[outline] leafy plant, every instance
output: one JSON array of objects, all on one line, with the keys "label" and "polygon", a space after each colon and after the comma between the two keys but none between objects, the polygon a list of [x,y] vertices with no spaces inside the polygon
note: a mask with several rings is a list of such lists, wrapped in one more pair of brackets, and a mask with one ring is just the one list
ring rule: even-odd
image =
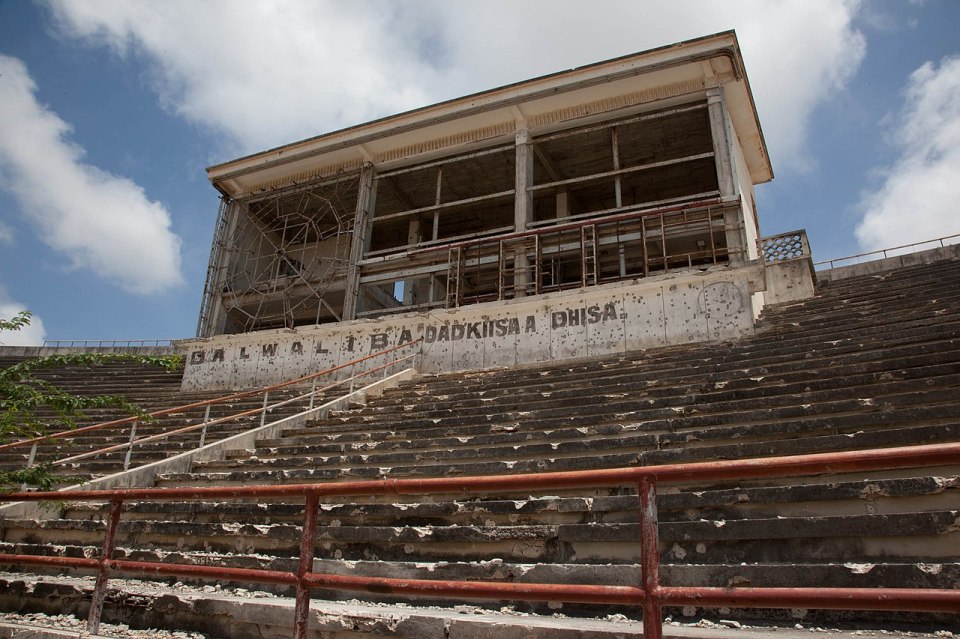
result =
[{"label": "leafy plant", "polygon": [[0,317],[0,330],[6,330],[15,331],[19,330],[25,326],[29,325],[32,314],[29,310],[21,310],[15,317],[8,320]]},{"label": "leafy plant", "polygon": [[[41,437],[51,432],[76,428],[78,420],[84,417],[87,410],[113,408],[124,414],[138,416],[142,419],[149,419],[148,415],[138,406],[120,395],[80,396],[65,391],[34,375],[36,370],[67,366],[80,366],[93,367],[112,362],[125,362],[159,366],[169,371],[175,371],[183,364],[183,357],[178,355],[168,356],[105,353],[72,353],[25,360],[0,371],[0,443],[26,438]],[[26,485],[44,489],[52,487],[55,482],[47,466],[41,464],[27,469],[0,471],[0,487]],[[0,318],[0,330],[18,330],[29,324],[31,316],[30,311],[23,311],[11,320]]]}]

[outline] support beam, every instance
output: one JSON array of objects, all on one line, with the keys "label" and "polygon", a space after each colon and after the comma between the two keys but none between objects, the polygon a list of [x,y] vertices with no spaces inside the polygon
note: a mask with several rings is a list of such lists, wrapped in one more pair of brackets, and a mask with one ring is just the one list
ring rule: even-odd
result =
[{"label": "support beam", "polygon": [[[528,130],[524,129],[516,133],[515,215],[514,224],[515,233],[527,231],[529,223],[533,221],[533,202],[532,193],[528,190],[533,184],[534,153]],[[528,256],[521,248],[514,253],[514,288],[516,297],[523,296],[530,281],[529,264]]]},{"label": "support beam", "polygon": [[[611,146],[613,163],[613,167],[616,172],[621,169],[620,161],[619,138],[617,127],[613,126],[610,130],[611,138]],[[615,177],[615,205],[618,209],[623,206],[622,193],[622,176],[618,173]]]},{"label": "support beam", "polygon": [[731,147],[728,132],[726,113],[726,104],[721,87],[707,89],[708,110],[714,149],[714,156],[718,179],[718,183],[721,197],[733,196],[737,194],[733,178]]},{"label": "support beam", "polygon": [[[712,136],[719,191],[722,198],[737,196],[737,187],[733,175],[733,157],[727,122],[726,104],[722,87],[707,88],[708,111]],[[739,208],[725,213],[726,240],[731,264],[739,264],[748,259],[745,252],[746,242],[743,211]]]},{"label": "support beam", "polygon": [[[374,305],[373,308],[380,309],[392,309],[401,305],[389,292],[384,290],[379,286],[375,284],[371,284],[360,287],[360,297],[366,299]],[[390,285],[392,289],[392,283]]]},{"label": "support beam", "polygon": [[[403,304],[407,306],[418,304],[421,300],[420,290],[421,284],[419,279],[404,279]],[[420,243],[422,238],[421,221],[418,217],[410,220],[408,227],[407,245],[416,245]]]},{"label": "support beam", "polygon": [[229,272],[234,266],[233,262],[236,258],[237,252],[234,242],[234,236],[240,215],[241,205],[235,201],[225,201],[226,210],[224,212],[225,217],[219,236],[214,238],[214,245],[211,251],[210,277],[208,283],[210,290],[205,292],[208,296],[205,311],[207,315],[203,327],[203,334],[198,337],[209,337],[223,333],[226,325],[226,314],[227,310],[223,299],[224,289],[227,285]]},{"label": "support beam", "polygon": [[358,262],[363,259],[369,249],[376,190],[374,187],[375,169],[372,164],[366,164],[360,174],[357,204],[348,267],[346,277],[343,312],[341,316],[343,320],[351,320],[356,318],[357,306],[359,295],[360,269]]}]

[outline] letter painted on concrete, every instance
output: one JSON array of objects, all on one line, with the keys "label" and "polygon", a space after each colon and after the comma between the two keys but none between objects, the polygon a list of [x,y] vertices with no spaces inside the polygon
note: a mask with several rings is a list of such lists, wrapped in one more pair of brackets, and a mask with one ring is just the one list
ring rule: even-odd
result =
[{"label": "letter painted on concrete", "polygon": [[609,302],[604,305],[604,310],[602,318],[604,322],[617,319],[617,315],[616,306],[614,302]]}]

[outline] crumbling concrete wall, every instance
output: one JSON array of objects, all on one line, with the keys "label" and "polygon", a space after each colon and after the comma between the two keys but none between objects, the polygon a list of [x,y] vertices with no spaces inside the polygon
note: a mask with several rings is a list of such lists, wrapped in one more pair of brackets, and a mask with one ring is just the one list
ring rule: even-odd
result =
[{"label": "crumbling concrete wall", "polygon": [[400,350],[395,355],[421,350],[420,371],[428,373],[485,369],[593,356],[700,341],[734,339],[753,331],[754,322],[751,295],[765,286],[762,265],[754,263],[742,268],[679,272],[665,276],[622,282],[562,293],[471,306],[459,309],[414,313],[328,325],[223,336],[177,343],[187,356],[183,385],[185,391],[222,389],[266,385],[331,368],[393,346],[412,344],[410,351]]},{"label": "crumbling concrete wall", "polygon": [[790,260],[768,263],[765,270],[766,290],[764,294],[764,300],[766,304],[798,301],[811,298],[815,295],[816,280],[811,260],[807,258],[799,258]]}]

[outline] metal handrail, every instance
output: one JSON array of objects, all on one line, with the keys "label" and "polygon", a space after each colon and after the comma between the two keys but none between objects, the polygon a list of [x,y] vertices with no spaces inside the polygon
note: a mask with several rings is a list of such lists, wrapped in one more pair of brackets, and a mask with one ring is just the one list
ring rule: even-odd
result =
[{"label": "metal handrail", "polygon": [[734,202],[722,200],[721,196],[686,202],[676,205],[653,208],[633,207],[621,207],[621,209],[631,208],[626,212],[620,212],[604,216],[602,211],[590,213],[588,218],[565,222],[542,228],[533,228],[523,231],[506,233],[478,239],[464,241],[440,246],[409,250],[407,254],[411,256],[429,253],[446,251],[452,248],[461,248],[470,247],[480,244],[494,243],[505,240],[516,239],[568,230],[574,230],[587,225],[630,220],[685,211],[692,211],[730,206],[734,206]]},{"label": "metal handrail", "polygon": [[[136,428],[141,416],[132,416],[79,428],[17,441],[0,445],[0,452],[26,445],[32,445],[27,462],[27,468],[33,467],[39,444],[53,440],[72,437],[78,434],[88,433],[123,424],[131,424],[129,441],[76,455],[51,462],[57,465],[64,464],[124,449],[128,451],[124,463],[124,470],[129,470],[131,452],[139,444],[156,441],[173,435],[202,430],[199,446],[203,447],[208,427],[255,414],[261,414],[261,427],[267,413],[275,408],[308,398],[312,409],[314,396],[348,382],[352,393],[354,380],[387,368],[407,359],[415,358],[419,353],[414,353],[338,381],[319,389],[314,385],[310,392],[272,404],[268,404],[269,393],[278,389],[312,380],[348,367],[352,370],[355,365],[386,354],[421,343],[423,338],[419,338],[410,342],[385,349],[322,371],[270,386],[170,408],[158,410],[145,415],[150,418],[181,412],[197,408],[207,408],[203,421],[196,424],[137,439]],[[261,393],[264,397],[263,406],[212,420],[208,419],[210,406]]]},{"label": "metal handrail", "polygon": [[[781,457],[596,470],[508,475],[334,482],[317,484],[126,489],[38,493],[28,492],[0,495],[0,501],[43,501],[47,500],[110,501],[111,507],[100,559],[0,554],[0,563],[96,569],[98,574],[88,618],[88,630],[96,633],[109,574],[116,573],[194,577],[213,580],[230,579],[297,587],[293,637],[306,638],[311,589],[331,588],[395,594],[586,603],[617,603],[643,606],[644,638],[661,639],[663,605],[694,605],[716,607],[805,608],[953,612],[960,609],[960,590],[888,588],[759,588],[673,587],[660,585],[656,500],[656,484],[811,475],[960,464],[960,443],[941,444]],[[565,584],[478,582],[345,576],[312,572],[319,502],[321,496],[422,495],[457,492],[495,492],[535,489],[572,488],[637,485],[641,508],[641,555],[642,587]],[[116,533],[125,500],[179,500],[230,499],[303,496],[305,504],[298,571],[294,572],[112,560]]]},{"label": "metal handrail", "polygon": [[[856,254],[813,263],[815,267],[820,265],[829,264],[831,268],[835,268],[834,262],[841,262],[869,256],[882,254],[884,258],[888,257],[887,252],[908,248],[912,248],[917,247],[935,242],[939,242],[941,248],[945,246],[944,240],[960,239],[960,234],[951,235],[924,241],[881,249],[865,253]],[[917,251],[915,250],[909,252],[912,253]]]},{"label": "metal handrail", "polygon": [[153,339],[131,340],[98,340],[85,339],[81,340],[43,340],[42,348],[59,348],[63,347],[70,348],[75,347],[82,348],[105,347],[135,347],[158,346],[173,346],[174,339]]},{"label": "metal handrail", "polygon": [[[383,370],[403,361],[417,357],[418,353],[413,353],[373,368],[364,370],[357,374],[345,379],[336,381],[321,388],[315,388],[306,393],[271,404],[240,412],[227,416],[137,439],[123,444],[119,444],[88,452],[52,462],[52,464],[64,464],[119,450],[130,449],[137,445],[161,440],[173,435],[196,431],[244,417],[268,412],[279,407],[314,397],[318,394]],[[309,412],[310,408],[303,412]]]}]

